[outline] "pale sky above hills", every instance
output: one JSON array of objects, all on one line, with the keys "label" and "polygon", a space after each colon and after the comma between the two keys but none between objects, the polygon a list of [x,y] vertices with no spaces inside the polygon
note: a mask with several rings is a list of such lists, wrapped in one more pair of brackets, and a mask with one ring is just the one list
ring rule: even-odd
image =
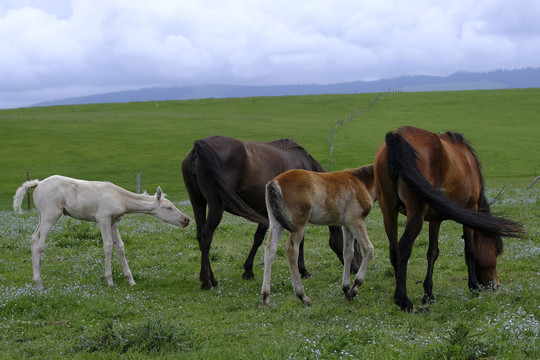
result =
[{"label": "pale sky above hills", "polygon": [[387,78],[403,75],[447,75],[457,71],[482,71],[540,66],[540,2],[536,0],[457,0],[451,1],[405,0],[313,0],[309,1],[205,0],[1,0],[0,8],[0,108],[17,107],[54,99],[154,86],[179,86],[216,83],[225,84],[260,85],[331,83]]}]

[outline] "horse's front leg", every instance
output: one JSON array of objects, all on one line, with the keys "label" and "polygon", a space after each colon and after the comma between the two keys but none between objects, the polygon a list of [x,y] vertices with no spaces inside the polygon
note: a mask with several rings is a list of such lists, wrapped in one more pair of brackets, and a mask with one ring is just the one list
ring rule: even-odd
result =
[{"label": "horse's front leg", "polygon": [[425,279],[423,285],[424,291],[424,295],[422,301],[423,304],[434,301],[433,290],[433,274],[435,261],[437,260],[439,254],[438,241],[438,236],[440,228],[441,222],[439,221],[429,221],[429,242],[427,254],[427,259],[428,267]]},{"label": "horse's front leg", "polygon": [[123,272],[125,277],[128,281],[131,286],[136,285],[126,259],[125,254],[124,244],[121,238],[120,234],[118,230],[118,223],[114,223],[112,226],[112,239],[122,267]]},{"label": "horse's front leg", "polygon": [[105,257],[105,279],[108,286],[113,286],[114,284],[112,276],[112,269],[111,265],[113,248],[112,229],[111,220],[107,218],[107,219],[98,220],[98,224],[101,232]]},{"label": "horse's front leg", "polygon": [[303,304],[307,306],[311,306],[311,301],[306,295],[303,286],[301,282],[301,278],[298,266],[299,247],[301,242],[303,238],[304,228],[296,232],[290,233],[289,237],[285,246],[288,261],[289,269],[291,274],[292,282],[295,292],[296,296],[301,300]]},{"label": "horse's front leg", "polygon": [[276,221],[272,222],[271,220],[270,225],[270,230],[267,241],[264,251],[264,269],[263,282],[261,292],[262,299],[263,305],[268,305],[270,300],[271,274],[272,266],[276,255],[278,243],[280,238],[283,231],[283,227]]},{"label": "horse's front leg", "polygon": [[254,239],[252,247],[248,256],[243,266],[244,270],[242,277],[245,280],[250,280],[254,278],[253,268],[253,264],[254,258],[259,248],[264,240],[264,237],[267,231],[268,227],[267,227],[259,223],[257,229],[254,235]]},{"label": "horse's front leg", "polygon": [[470,290],[476,290],[480,289],[480,285],[476,274],[475,259],[476,253],[475,255],[474,236],[474,230],[468,227],[464,226],[463,229],[464,251],[465,255],[465,260],[467,265],[468,271],[468,286]]},{"label": "horse's front leg", "polygon": [[348,299],[351,300],[357,295],[359,288],[364,282],[368,267],[370,262],[373,257],[374,252],[374,248],[368,236],[364,221],[364,219],[360,219],[356,227],[351,227],[350,244],[347,244],[348,247],[353,248],[354,244],[354,238],[351,236],[354,235],[362,247],[364,254],[362,262],[358,271],[355,278],[354,284],[350,291],[346,294]]}]

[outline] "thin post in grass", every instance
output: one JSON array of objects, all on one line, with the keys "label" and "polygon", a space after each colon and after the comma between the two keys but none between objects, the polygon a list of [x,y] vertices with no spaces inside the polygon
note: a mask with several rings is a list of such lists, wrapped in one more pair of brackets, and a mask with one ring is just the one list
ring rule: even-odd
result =
[{"label": "thin post in grass", "polygon": [[540,176],[537,176],[526,188],[527,190],[531,188],[540,178]]},{"label": "thin post in grass", "polygon": [[[29,212],[30,210],[31,205],[30,196],[31,196],[30,193],[30,189],[28,189],[27,192],[27,198],[28,206],[27,204],[28,210]],[[29,172],[26,173],[27,177],[27,181],[31,180],[30,179],[29,174]]]},{"label": "thin post in grass", "polygon": [[139,173],[137,173],[136,184],[136,193],[139,194],[140,194],[140,184],[141,174]]}]

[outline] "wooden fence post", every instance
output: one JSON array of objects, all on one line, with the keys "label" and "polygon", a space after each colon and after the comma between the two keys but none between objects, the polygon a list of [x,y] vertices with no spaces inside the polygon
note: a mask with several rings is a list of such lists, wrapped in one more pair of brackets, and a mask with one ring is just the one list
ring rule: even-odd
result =
[{"label": "wooden fence post", "polygon": [[[30,193],[30,189],[28,189],[27,192],[28,209],[29,212],[30,210],[31,205],[30,196],[31,196]],[[30,180],[29,173],[28,171],[27,173],[27,181],[29,181]]]}]

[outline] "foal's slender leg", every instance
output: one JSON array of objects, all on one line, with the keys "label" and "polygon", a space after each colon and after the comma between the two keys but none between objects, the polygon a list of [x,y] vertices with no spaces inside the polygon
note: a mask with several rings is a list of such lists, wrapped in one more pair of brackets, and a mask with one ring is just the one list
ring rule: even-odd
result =
[{"label": "foal's slender leg", "polygon": [[261,291],[263,305],[268,305],[269,303],[271,280],[271,275],[272,265],[274,261],[276,254],[277,250],[277,246],[280,238],[283,231],[283,227],[275,220],[270,220],[270,230],[265,248],[264,255],[264,270],[263,283]]},{"label": "foal's slender leg", "polygon": [[131,286],[136,285],[126,259],[125,254],[124,244],[121,238],[120,234],[118,230],[118,223],[114,223],[112,226],[112,239],[122,267],[125,278],[126,278]]},{"label": "foal's slender leg", "polygon": [[[360,243],[363,249],[364,255],[363,260],[357,273],[355,279],[354,284],[350,291],[346,294],[348,299],[351,300],[357,295],[359,288],[364,282],[367,271],[368,266],[373,256],[374,252],[374,248],[370,240],[365,226],[364,219],[360,219],[360,220],[357,226],[351,228],[351,232],[357,239]],[[352,244],[348,246],[352,246]]]},{"label": "foal's slender leg", "polygon": [[350,282],[350,270],[352,261],[354,254],[354,249],[353,240],[354,242],[353,234],[344,226],[342,230],[343,234],[343,264],[344,264],[342,280],[342,289],[346,296],[348,300],[352,300],[353,297],[349,298]]},{"label": "foal's slender leg", "polygon": [[105,279],[108,286],[113,286],[114,284],[112,276],[112,270],[111,266],[113,246],[112,229],[111,220],[107,218],[103,219],[98,219],[98,225],[100,229],[102,237],[105,257]]},{"label": "foal's slender leg", "polygon": [[476,274],[475,259],[476,253],[475,255],[474,236],[474,230],[468,227],[464,226],[463,228],[464,250],[465,254],[465,258],[468,270],[468,285],[470,290],[478,290],[480,287]]},{"label": "foal's slender leg", "polygon": [[294,287],[296,296],[301,300],[303,304],[307,306],[311,306],[311,301],[306,295],[303,287],[301,282],[301,278],[298,266],[299,245],[302,240],[304,232],[303,227],[302,229],[292,233],[290,233],[289,237],[285,246],[286,253],[287,255],[289,268],[291,275],[293,287]]},{"label": "foal's slender leg", "polygon": [[254,258],[258,249],[261,245],[263,241],[268,228],[262,224],[258,224],[257,230],[254,235],[254,239],[252,247],[248,256],[243,266],[244,272],[242,278],[246,280],[250,280],[254,278],[253,268],[253,264]]},{"label": "foal's slender leg", "polygon": [[427,259],[428,267],[426,277],[423,284],[424,290],[424,295],[422,301],[423,305],[434,300],[432,289],[433,287],[433,277],[434,265],[439,255],[438,238],[441,222],[439,221],[429,221],[429,244],[427,254]]},{"label": "foal's slender leg", "polygon": [[43,212],[39,212],[39,222],[37,227],[32,236],[31,243],[31,247],[33,270],[33,282],[38,288],[42,288],[41,265],[41,258],[44,247],[44,243],[47,236],[62,214],[61,211],[50,213]]}]

